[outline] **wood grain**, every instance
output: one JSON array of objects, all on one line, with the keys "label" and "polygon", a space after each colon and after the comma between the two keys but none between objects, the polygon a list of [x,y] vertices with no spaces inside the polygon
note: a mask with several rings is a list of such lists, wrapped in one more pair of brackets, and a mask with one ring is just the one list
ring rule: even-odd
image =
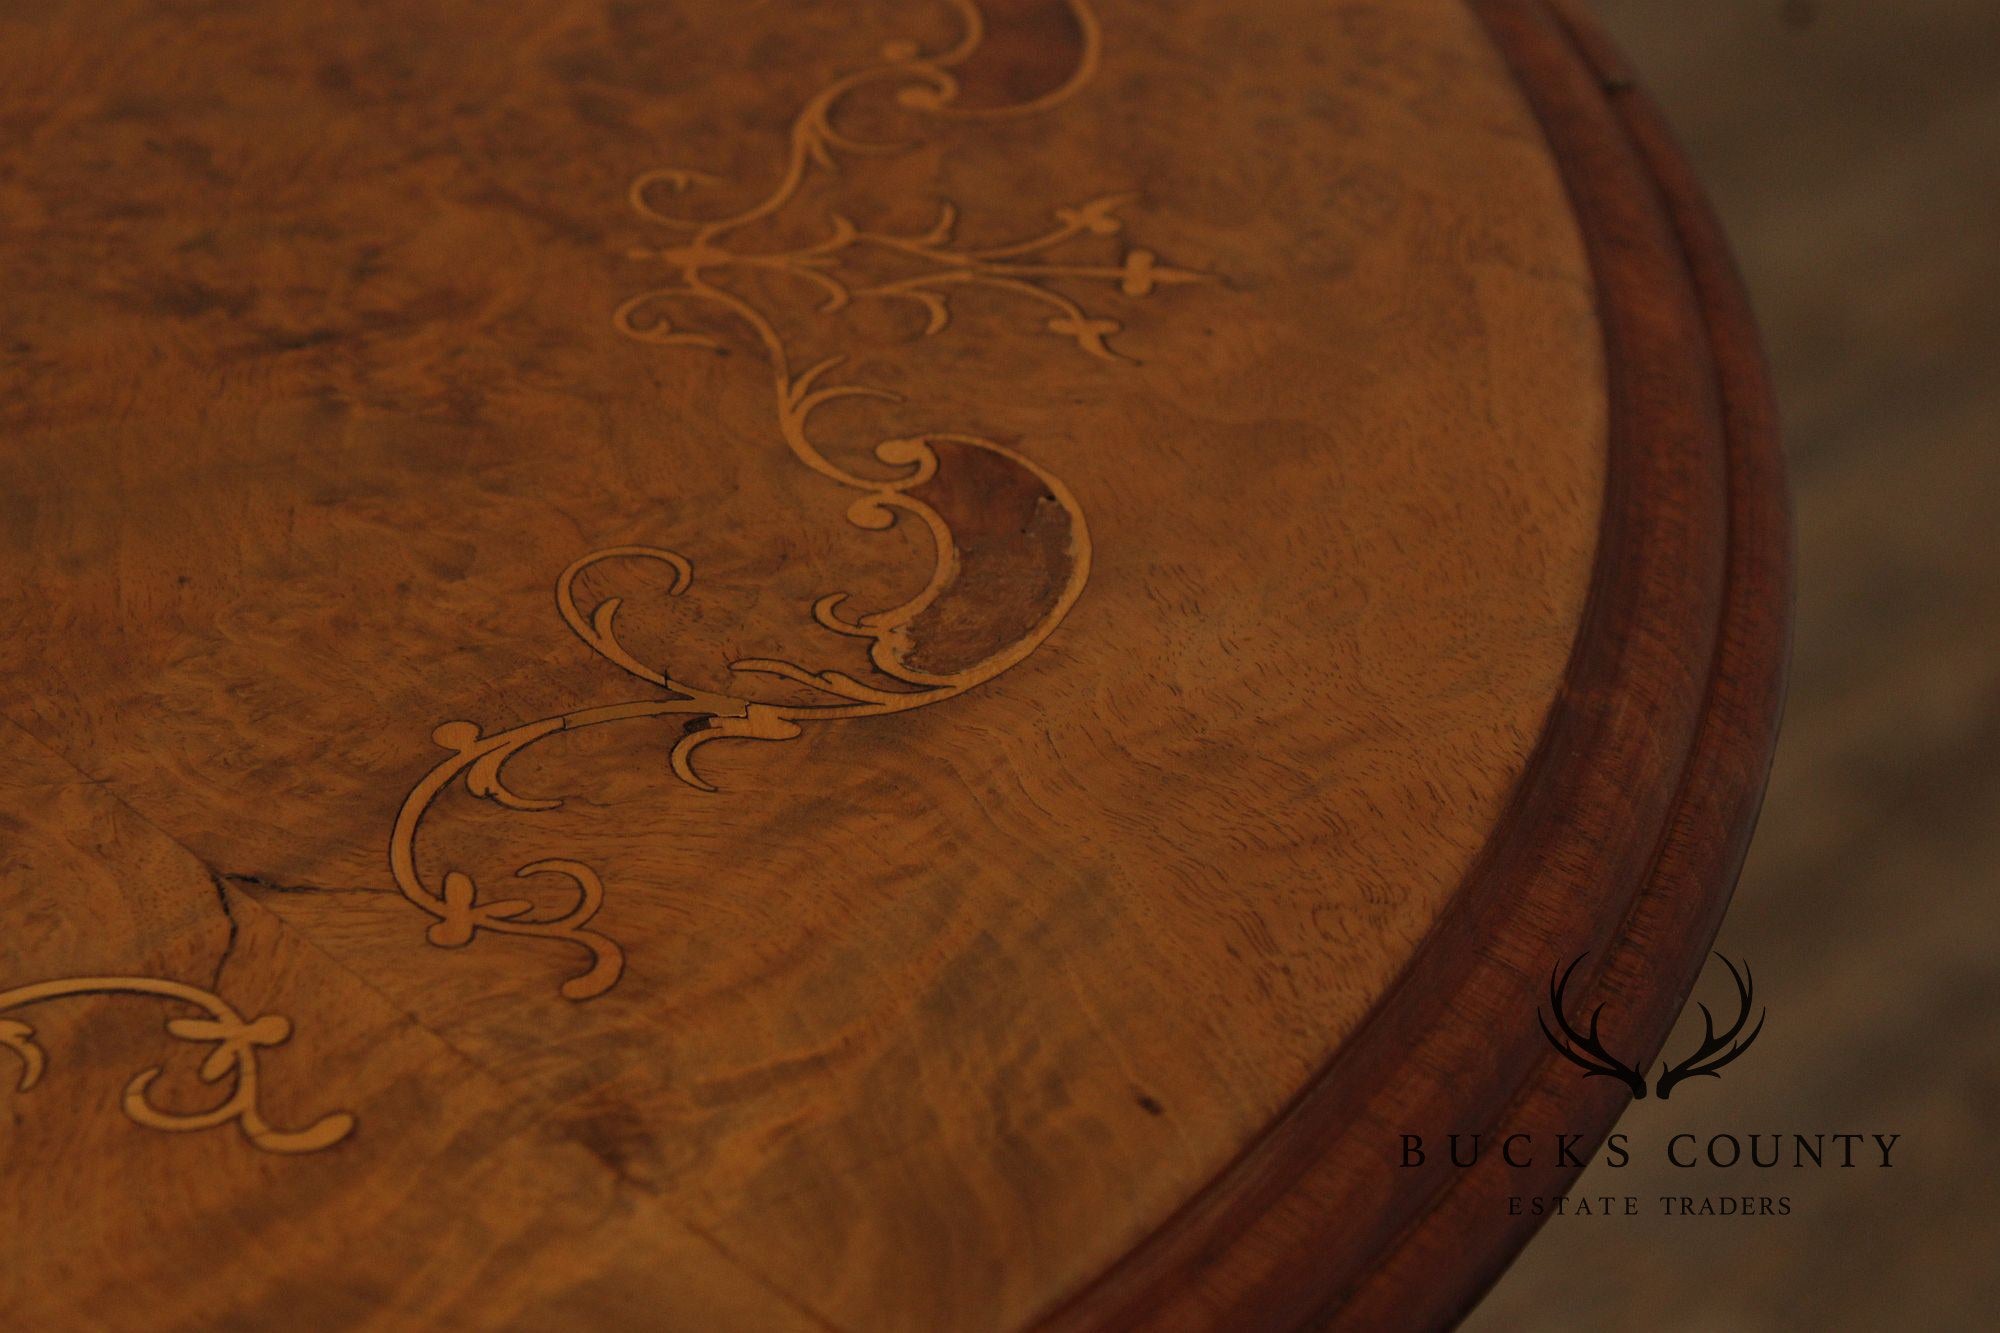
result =
[{"label": "wood grain", "polygon": [[[1447,1],[1163,7],[1078,0],[648,7],[551,1],[508,8],[383,2],[360,23],[291,6],[43,6],[2,18],[0,115],[25,131],[5,162],[0,264],[20,312],[7,362],[1,713],[23,758],[0,985],[103,975],[179,979],[290,1036],[257,1052],[263,1115],[286,1128],[351,1114],[352,1130],[305,1156],[271,1156],[230,1132],[150,1133],[114,1110],[121,1081],[163,1059],[175,1108],[203,1104],[197,1050],[171,1052],[120,993],[35,1006],[49,1069],[7,1107],[8,1309],[91,1326],[372,1325],[934,1328],[1315,1317],[1331,1295],[1402,1306],[1434,1221],[1461,1248],[1434,1308],[1467,1298],[1521,1239],[1423,1181],[1378,1171],[1407,1116],[1489,1115],[1546,1073],[1517,1014],[1550,946],[1588,940],[1611,957],[1591,982],[1666,1022],[1723,899],[1766,753],[1779,590],[1762,546],[1773,496],[1741,332],[1691,219],[1658,203],[1665,167],[1538,9]],[[161,925],[107,934],[135,893]]]},{"label": "wood grain", "polygon": [[[1478,1308],[1467,1328],[1538,1331],[1556,1308],[1575,1326],[1651,1330],[1667,1310],[1681,1328],[1979,1328],[2000,1305],[2000,1276],[1983,1258],[2000,1247],[1991,1182],[2000,1177],[1993,1094],[2000,1085],[2000,913],[1991,890],[2000,860],[1999,658],[1990,649],[2000,610],[2000,550],[1989,517],[2000,502],[2000,458],[1990,446],[2000,404],[2000,254],[1987,239],[2000,230],[2000,12],[1976,0],[1923,0],[1907,6],[1700,4],[1669,9],[1644,0],[1606,0],[1595,7],[1671,120],[1726,223],[1769,346],[1797,515],[1798,621],[1783,735],[1756,838],[1716,948],[1754,963],[1771,1024],[1756,1048],[1707,1097],[1637,1105],[1619,1124],[1636,1145],[1762,1126],[1879,1125],[1904,1135],[1893,1172],[1744,1171],[1729,1188],[1791,1198],[1791,1216],[1743,1229],[1644,1216],[1610,1229],[1550,1224]],[[1686,1174],[1643,1153],[1624,1171],[1594,1163],[1575,1189],[1652,1196],[1686,1191]],[[1701,1014],[1688,1013],[1668,1049],[1699,1039]],[[1728,985],[1712,972],[1698,994]]]},{"label": "wood grain", "polygon": [[1773,420],[1748,312],[1694,188],[1616,59],[1576,22],[1533,4],[1494,3],[1477,7],[1528,90],[1564,171],[1599,282],[1611,400],[1611,465],[1596,578],[1565,688],[1528,775],[1462,894],[1396,988],[1273,1128],[1162,1230],[1063,1312],[1077,1324],[1416,1327],[1449,1324],[1477,1298],[1536,1225],[1506,1212],[1508,1194],[1560,1194],[1577,1172],[1547,1153],[1523,1171],[1490,1157],[1467,1171],[1434,1154],[1418,1168],[1402,1168],[1392,1147],[1400,1134],[1575,1132],[1593,1149],[1626,1103],[1622,1088],[1584,1085],[1518,1016],[1535,1012],[1550,966],[1589,953],[1596,992],[1578,1006],[1615,1008],[1628,1044],[1652,1058],[1691,986],[1746,848],[1775,734],[1786,641],[1787,527]]}]

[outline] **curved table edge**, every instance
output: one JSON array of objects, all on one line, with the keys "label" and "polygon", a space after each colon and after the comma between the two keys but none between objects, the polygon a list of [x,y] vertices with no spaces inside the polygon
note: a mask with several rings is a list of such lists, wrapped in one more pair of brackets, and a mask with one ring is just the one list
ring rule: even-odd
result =
[{"label": "curved table edge", "polygon": [[1554,965],[1587,952],[1576,1011],[1604,1004],[1628,1049],[1655,1057],[1701,971],[1748,849],[1775,744],[1790,642],[1790,524],[1775,408],[1749,303],[1719,226],[1659,114],[1598,30],[1563,0],[1468,0],[1519,83],[1557,160],[1598,282],[1611,412],[1605,516],[1589,600],[1565,681],[1505,816],[1437,927],[1359,1029],[1265,1131],[1156,1231],[1042,1319],[1041,1328],[1414,1328],[1450,1326],[1479,1300],[1541,1224],[1506,1215],[1506,1195],[1565,1193],[1581,1170],[1537,1155],[1535,1168],[1510,1171],[1488,1153],[1475,1168],[1402,1170],[1393,1161],[1403,1127],[1503,1135],[1521,1129],[1580,1134],[1588,1162],[1631,1099],[1612,1079],[1585,1082],[1544,1043],[1531,1018]]}]

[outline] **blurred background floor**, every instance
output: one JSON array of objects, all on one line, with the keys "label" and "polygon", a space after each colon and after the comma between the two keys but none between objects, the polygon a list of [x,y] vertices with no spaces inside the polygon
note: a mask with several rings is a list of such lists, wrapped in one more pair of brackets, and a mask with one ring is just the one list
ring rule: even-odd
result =
[{"label": "blurred background floor", "polygon": [[[1598,0],[1597,12],[1676,127],[1726,224],[1761,317],[1784,418],[1796,516],[1798,598],[1789,706],[1762,822],[1718,948],[1752,963],[1769,1022],[1756,1048],[1717,1082],[1690,1083],[1671,1103],[1639,1102],[1621,1123],[1635,1154],[1623,1171],[1594,1163],[1575,1193],[1639,1195],[1641,1217],[1554,1218],[1468,1322],[1467,1329],[1985,1329],[2000,1322],[2000,701],[2000,0]],[[1900,1132],[1892,1170],[1679,1172],[1657,1156],[1673,1133]],[[1659,1194],[1789,1194],[1793,1214],[1780,1218],[1661,1217]],[[1677,1031],[1669,1049],[1689,1050],[1700,1038],[1700,1015]],[[1716,965],[1698,995],[1729,987]]]}]

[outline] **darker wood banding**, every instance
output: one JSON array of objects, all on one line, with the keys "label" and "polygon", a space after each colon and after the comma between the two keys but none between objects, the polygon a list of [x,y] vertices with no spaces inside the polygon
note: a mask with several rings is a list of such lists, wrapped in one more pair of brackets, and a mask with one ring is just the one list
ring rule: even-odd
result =
[{"label": "darker wood banding", "polygon": [[984,39],[975,55],[955,72],[962,90],[956,104],[968,111],[1004,109],[1031,103],[1060,89],[1073,75],[1085,52],[1086,35],[1076,12],[1066,0],[986,0],[981,6],[984,17]]},{"label": "darker wood banding", "polygon": [[902,660],[920,672],[943,676],[968,670],[1023,641],[1056,611],[1076,569],[1078,537],[1072,517],[1045,480],[1008,455],[961,441],[943,439],[932,442],[939,461],[937,474],[910,494],[936,511],[954,534],[956,571],[937,599],[915,616],[905,630],[909,647]]},{"label": "darker wood banding", "polygon": [[1534,1032],[1536,997],[1552,961],[1590,952],[1587,1006],[1606,1005],[1633,1050],[1656,1054],[1699,970],[1746,849],[1775,736],[1788,607],[1787,530],[1775,425],[1751,319],[1712,218],[1654,115],[1600,45],[1536,0],[1476,0],[1475,5],[1540,120],[1570,193],[1599,289],[1611,413],[1604,525],[1592,592],[1563,690],[1508,813],[1430,939],[1366,1022],[1263,1136],[1120,1264],[1051,1313],[1045,1327],[1421,1327],[1445,1325],[1472,1305],[1539,1223],[1506,1217],[1506,1194],[1562,1192],[1577,1172],[1544,1158],[1525,1173],[1496,1167],[1399,1169],[1393,1157],[1399,1133],[1579,1131],[1593,1152],[1627,1102],[1620,1086],[1580,1082]]}]

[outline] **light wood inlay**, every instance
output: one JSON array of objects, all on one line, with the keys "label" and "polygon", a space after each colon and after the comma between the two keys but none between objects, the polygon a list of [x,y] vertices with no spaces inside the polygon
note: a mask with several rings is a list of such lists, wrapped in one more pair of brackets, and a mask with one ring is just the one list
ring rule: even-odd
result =
[{"label": "light wood inlay", "polygon": [[[46,1322],[207,1327],[237,1322],[919,1329],[1018,1327],[1052,1310],[1158,1228],[1258,1138],[1379,1002],[1477,864],[1560,694],[1597,559],[1609,408],[1593,276],[1553,156],[1501,57],[1460,0],[1148,4],[1133,0],[860,0],[852,5],[381,0],[365,10],[53,1],[1,13],[0,279],[11,306],[0,366],[0,710],[14,764],[0,793],[0,999],[50,980],[79,992],[34,1012],[49,1067],[31,1094],[0,1093],[0,1234],[37,1241],[0,1240],[0,1307]],[[319,1128],[310,1154],[257,1153],[237,1134],[149,1134],[118,1113],[118,1088],[150,1066],[162,1115],[204,1115],[203,1042],[166,1039],[159,1009],[112,988],[210,1006],[203,1041],[290,1040],[257,1064],[251,1137]]]}]

